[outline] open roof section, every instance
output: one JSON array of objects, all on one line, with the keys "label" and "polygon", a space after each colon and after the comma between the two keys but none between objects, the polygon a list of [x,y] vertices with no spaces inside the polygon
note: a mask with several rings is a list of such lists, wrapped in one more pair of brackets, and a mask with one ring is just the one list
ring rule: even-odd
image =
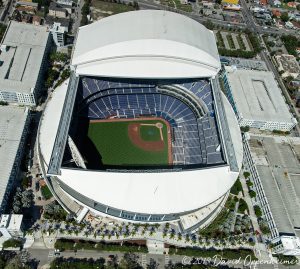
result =
[{"label": "open roof section", "polygon": [[[173,166],[179,167],[187,169],[202,168],[224,164],[226,160],[223,149],[222,140],[217,124],[215,107],[213,106],[214,99],[210,81],[206,80],[167,80],[162,81],[148,80],[131,80],[89,77],[82,77],[79,84],[77,96],[77,103],[73,118],[74,122],[73,127],[80,123],[80,127],[76,127],[77,131],[72,130],[71,135],[82,153],[87,154],[86,147],[81,145],[84,140],[87,145],[86,136],[88,124],[83,122],[82,117],[88,120],[95,119],[106,119],[118,115],[119,118],[136,118],[141,116],[156,117],[163,118],[168,121],[172,129]],[[144,169],[148,170],[152,167],[106,167],[93,167],[98,170],[111,168],[123,170],[130,169],[140,170]],[[70,167],[70,156],[69,151],[66,151],[64,160]],[[160,169],[164,167],[158,166],[151,169]],[[76,123],[78,116],[81,116],[80,120]],[[84,157],[88,159],[89,155]],[[82,129],[86,129],[85,133]]]},{"label": "open roof section", "polygon": [[137,11],[128,12],[108,17],[89,25],[80,28],[78,34],[72,60],[72,64],[76,70],[76,74],[87,75],[98,75],[110,77],[139,78],[187,78],[214,77],[220,69],[220,63],[215,38],[213,33],[197,22],[185,16],[179,14],[166,11],[156,10],[141,10]]}]

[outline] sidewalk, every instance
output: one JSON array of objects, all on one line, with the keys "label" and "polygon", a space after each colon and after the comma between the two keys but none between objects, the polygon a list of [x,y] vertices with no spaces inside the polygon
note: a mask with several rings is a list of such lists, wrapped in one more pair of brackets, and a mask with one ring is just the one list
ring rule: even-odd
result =
[{"label": "sidewalk", "polygon": [[241,244],[232,245],[228,243],[226,245],[218,246],[211,242],[203,243],[200,244],[198,240],[194,242],[191,240],[187,241],[183,238],[182,240],[178,240],[176,236],[173,238],[168,237],[170,235],[164,236],[163,232],[157,232],[152,236],[148,230],[143,236],[141,232],[137,232],[136,235],[125,236],[121,235],[117,236],[113,235],[111,237],[100,235],[95,236],[91,235],[86,236],[82,231],[78,235],[72,234],[61,234],[58,229],[55,233],[48,236],[44,233],[42,238],[38,239],[39,241],[43,240],[44,244],[44,248],[53,249],[56,239],[62,238],[66,239],[81,240],[88,240],[98,242],[102,241],[107,242],[117,242],[133,240],[146,240],[152,245],[154,241],[153,253],[161,253],[162,251],[161,246],[165,244],[173,245],[179,247],[198,247],[204,249],[214,248],[221,250],[225,248],[228,249],[235,249],[244,248],[253,249],[253,247],[245,243]]},{"label": "sidewalk", "polygon": [[[242,173],[240,175],[240,179],[242,186],[244,194],[244,198],[248,206],[249,210],[249,215],[252,222],[253,227],[255,231],[261,232],[253,206],[252,200],[249,194],[248,186],[247,186],[245,177],[244,177]],[[260,243],[256,241],[255,244],[255,253],[258,257],[259,259],[266,260],[270,260],[270,254],[265,245],[266,244]]]}]

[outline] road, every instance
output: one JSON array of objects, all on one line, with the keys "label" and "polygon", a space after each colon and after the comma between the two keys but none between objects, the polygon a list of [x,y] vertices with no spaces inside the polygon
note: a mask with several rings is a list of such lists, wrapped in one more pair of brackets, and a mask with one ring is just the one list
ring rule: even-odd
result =
[{"label": "road", "polygon": [[[145,268],[147,263],[148,265],[151,259],[155,260],[159,268],[164,268],[164,266],[170,262],[174,263],[192,264],[196,265],[198,264],[202,264],[209,261],[209,259],[205,260],[195,259],[194,260],[190,257],[175,255],[166,255],[148,254],[136,253],[139,257],[139,261],[141,265]],[[263,264],[255,264],[256,261],[252,261],[249,259],[244,260],[240,260],[239,262],[228,261],[226,262],[222,262],[222,265],[227,265],[234,268],[265,269],[275,269],[273,268],[286,269],[290,268],[293,269],[300,269],[299,265],[294,266],[290,266],[273,264],[267,264],[266,260],[264,265],[264,261],[259,261]],[[90,250],[80,250],[76,252],[70,251],[61,252],[59,257],[70,258],[68,257],[77,258],[90,258],[97,259],[102,258],[107,259],[109,255],[115,255],[119,261],[123,256],[124,253],[118,252],[102,252]],[[39,261],[39,268],[44,265],[50,263],[55,257],[54,253],[54,249],[29,249],[30,257],[35,259]],[[221,263],[217,256],[216,258],[211,260],[212,263],[216,265]],[[245,267],[246,265],[250,265],[249,267]]]},{"label": "road", "polygon": [[72,28],[72,34],[73,32],[74,36],[76,36],[78,28],[80,27],[80,25],[82,17],[81,10],[84,4],[84,0],[78,0],[77,5],[74,12],[75,14],[74,22]]},{"label": "road", "polygon": [[247,29],[250,25],[251,29],[256,29],[257,33],[270,35],[271,34],[282,35],[293,34],[297,34],[297,31],[294,30],[280,29],[274,27],[270,27],[266,29],[260,26],[257,26],[254,21],[252,15],[247,6],[245,0],[241,1],[243,15],[246,23],[234,23],[217,19],[205,17],[195,12],[187,12],[170,7],[165,6],[153,1],[149,0],[138,0],[139,6],[142,9],[153,9],[168,10],[183,14],[201,23],[206,23],[204,22],[210,21],[215,24],[224,27],[233,27],[243,29]]}]

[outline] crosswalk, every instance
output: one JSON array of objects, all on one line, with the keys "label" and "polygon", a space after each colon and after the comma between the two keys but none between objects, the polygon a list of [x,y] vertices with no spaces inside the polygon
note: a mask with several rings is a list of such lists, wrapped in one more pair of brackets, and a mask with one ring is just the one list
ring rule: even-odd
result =
[{"label": "crosswalk", "polygon": [[169,264],[169,261],[170,259],[168,254],[166,254],[165,257],[165,266]]},{"label": "crosswalk", "polygon": [[142,259],[141,264],[143,268],[146,268],[147,266],[147,258],[146,254],[142,254]]},{"label": "crosswalk", "polygon": [[50,259],[54,257],[54,250],[50,250],[48,255],[48,259]]}]

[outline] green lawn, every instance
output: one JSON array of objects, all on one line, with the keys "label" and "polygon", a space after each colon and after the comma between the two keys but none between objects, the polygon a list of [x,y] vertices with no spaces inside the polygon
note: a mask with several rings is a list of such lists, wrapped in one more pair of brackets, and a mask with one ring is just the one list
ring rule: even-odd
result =
[{"label": "green lawn", "polygon": [[[127,165],[131,166],[146,165],[167,165],[168,163],[167,127],[164,122],[156,120],[151,120],[147,121],[138,121],[116,122],[104,122],[90,123],[88,131],[88,136],[102,157],[102,163],[105,165]],[[156,152],[152,151],[146,151],[135,146],[130,140],[128,136],[128,124],[133,123],[146,123],[151,124],[159,122],[163,123],[163,133],[164,141],[166,141],[165,146],[163,151]],[[156,127],[146,128],[143,125],[142,137],[144,140],[151,141],[156,141],[155,139],[159,137],[160,141],[159,131]]]},{"label": "green lawn", "polygon": [[47,186],[47,185],[43,186],[42,185],[41,190],[42,196],[47,200],[51,198],[53,197],[51,196],[53,196],[51,192]]},{"label": "green lawn", "polygon": [[121,4],[108,2],[97,0],[93,0],[92,2],[92,6],[95,8],[105,12],[111,12],[112,14],[116,14],[135,10],[135,8],[131,6],[125,4]]}]

